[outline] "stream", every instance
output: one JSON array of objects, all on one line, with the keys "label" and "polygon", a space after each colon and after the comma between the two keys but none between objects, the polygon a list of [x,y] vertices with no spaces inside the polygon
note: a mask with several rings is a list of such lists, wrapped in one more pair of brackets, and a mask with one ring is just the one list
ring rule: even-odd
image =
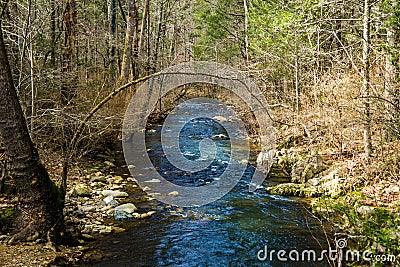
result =
[{"label": "stream", "polygon": [[[220,199],[204,206],[185,208],[173,207],[155,200],[145,201],[145,193],[139,190],[132,193],[131,199],[142,200],[136,204],[140,210],[157,210],[157,214],[150,218],[125,222],[120,225],[128,230],[122,233],[108,235],[92,244],[95,250],[101,251],[102,257],[92,261],[92,266],[328,266],[326,261],[301,261],[301,253],[305,250],[315,250],[320,258],[321,245],[326,248],[326,239],[319,222],[307,211],[308,202],[294,198],[273,196],[266,193],[264,187],[278,183],[273,179],[266,179],[261,187],[254,192],[249,192],[249,184],[255,169],[251,164],[247,164],[242,178],[230,192]],[[205,170],[194,173],[187,173],[176,168],[166,159],[161,143],[161,125],[152,125],[147,132],[146,141],[149,156],[159,173],[167,180],[181,186],[201,186],[214,181],[225,169],[230,156],[230,140],[225,138],[214,140],[216,147],[216,158]],[[182,153],[188,160],[201,160],[202,153],[198,143],[205,138],[215,139],[214,136],[228,136],[223,127],[215,120],[204,118],[197,118],[186,123],[179,134],[179,142]],[[300,262],[278,260],[275,252],[272,259],[260,260],[256,255],[267,246],[269,254],[271,250],[287,250],[286,259],[290,250],[297,250],[300,254]],[[175,110],[172,119],[172,129],[175,121],[177,125],[187,120],[191,113],[205,108],[195,103],[188,103]],[[217,115],[229,117],[222,108],[215,111]],[[253,151],[250,156],[250,162],[254,161],[256,155]]]}]

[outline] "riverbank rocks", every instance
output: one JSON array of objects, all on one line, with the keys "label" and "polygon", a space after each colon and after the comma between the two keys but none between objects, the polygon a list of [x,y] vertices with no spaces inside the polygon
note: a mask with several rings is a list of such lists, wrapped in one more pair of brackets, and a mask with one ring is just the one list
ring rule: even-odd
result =
[{"label": "riverbank rocks", "polygon": [[318,197],[322,195],[332,197],[338,197],[351,185],[352,179],[349,178],[345,179],[345,173],[347,169],[343,167],[337,167],[330,171],[324,176],[310,179],[306,182],[302,183],[284,183],[266,188],[267,192],[271,194],[287,196],[312,197]]},{"label": "riverbank rocks", "polygon": [[69,193],[72,197],[87,197],[91,195],[92,191],[91,187],[88,186],[84,184],[79,183],[74,186]]},{"label": "riverbank rocks", "polygon": [[326,165],[323,158],[319,155],[312,155],[314,156],[309,156],[302,160],[297,161],[293,166],[291,172],[291,182],[294,183],[304,183],[311,179],[315,177],[319,174],[324,171],[328,168],[328,165]]},{"label": "riverbank rocks", "polygon": [[313,187],[317,188],[320,192],[327,196],[335,197],[340,195],[344,189],[345,190],[348,186],[349,181],[350,183],[350,179],[347,179],[343,178],[345,173],[347,169],[343,167],[337,167],[324,176],[311,179],[306,182],[309,184]]},{"label": "riverbank rocks", "polygon": [[[66,195],[65,214],[65,219],[67,226],[83,234],[92,235],[95,237],[99,234],[119,233],[125,231],[119,223],[132,220],[139,220],[150,217],[156,213],[156,211],[148,211],[150,204],[143,208],[142,205],[147,196],[139,189],[135,178],[130,177],[128,173],[122,173],[117,170],[113,170],[109,164],[96,162],[93,168],[85,168],[82,172],[70,176],[68,194]],[[161,182],[154,179],[149,179],[150,185]],[[138,213],[138,208],[134,203],[139,203],[139,210],[147,210]],[[110,162],[115,163],[114,161],[110,160]],[[152,190],[148,187],[147,190]]]},{"label": "riverbank rocks", "polygon": [[129,196],[128,193],[116,190],[115,191],[111,190],[104,190],[100,193],[104,196],[111,196],[115,198],[120,197],[127,197]]}]

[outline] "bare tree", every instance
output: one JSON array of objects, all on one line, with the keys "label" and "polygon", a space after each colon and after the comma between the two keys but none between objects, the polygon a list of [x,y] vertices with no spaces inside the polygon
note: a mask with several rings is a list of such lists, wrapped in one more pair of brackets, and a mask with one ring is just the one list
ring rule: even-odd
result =
[{"label": "bare tree", "polygon": [[364,151],[367,156],[370,156],[372,148],[371,137],[371,121],[370,96],[370,10],[371,8],[369,0],[364,0],[363,28],[363,67],[362,72],[363,80],[362,89],[362,93],[364,104],[365,123],[364,124]]}]

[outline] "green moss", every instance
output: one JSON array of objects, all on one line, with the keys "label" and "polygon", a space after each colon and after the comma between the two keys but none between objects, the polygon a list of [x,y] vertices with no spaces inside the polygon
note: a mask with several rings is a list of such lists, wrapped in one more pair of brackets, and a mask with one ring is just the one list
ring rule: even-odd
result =
[{"label": "green moss", "polygon": [[352,235],[358,237],[353,240],[357,249],[361,251],[369,250],[374,254],[383,254],[400,255],[400,207],[395,208],[398,210],[390,210],[380,207],[376,207],[364,206],[369,209],[360,209],[362,201],[365,197],[360,191],[354,191],[346,195],[333,200],[332,198],[320,198],[312,204],[312,210],[322,216],[326,216],[323,211],[329,210],[331,215],[329,217],[334,224],[341,226],[340,232],[344,230]]},{"label": "green moss", "polygon": [[65,197],[61,189],[50,179],[50,186],[53,194],[54,193],[57,197],[57,203],[60,207],[64,207]]},{"label": "green moss", "polygon": [[311,188],[307,187],[303,184],[288,183],[284,183],[275,186],[269,187],[266,188],[266,190],[269,194],[285,196],[310,197],[313,196],[314,191]]},{"label": "green moss", "polygon": [[0,215],[0,229],[6,229],[10,227],[13,221],[17,218],[18,214],[17,210],[13,208],[8,208],[1,214]]}]

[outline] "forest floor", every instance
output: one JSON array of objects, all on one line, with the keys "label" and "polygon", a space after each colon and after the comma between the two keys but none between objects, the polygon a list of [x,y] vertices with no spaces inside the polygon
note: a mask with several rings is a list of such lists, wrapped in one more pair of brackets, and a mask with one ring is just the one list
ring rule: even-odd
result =
[{"label": "forest floor", "polygon": [[[73,164],[69,173],[68,188],[64,213],[67,226],[75,235],[79,245],[74,247],[62,246],[57,247],[57,251],[40,241],[14,245],[9,245],[5,242],[9,236],[0,234],[0,266],[69,266],[84,265],[84,263],[101,256],[95,255],[90,249],[90,242],[110,233],[116,233],[125,231],[119,222],[114,220],[114,207],[127,204],[131,210],[127,213],[122,213],[122,216],[130,216],[128,218],[145,219],[154,215],[157,211],[141,208],[145,202],[150,203],[146,194],[136,184],[133,178],[129,177],[122,155],[122,151],[108,151],[104,153],[100,153],[95,156],[85,157]],[[42,155],[42,160],[54,181],[59,184],[61,177],[62,167],[60,155],[49,152]],[[5,214],[8,209],[13,209],[18,199],[10,197],[12,192],[6,192],[0,196],[1,201],[0,214]],[[103,195],[106,193],[113,194],[118,192],[119,196]],[[6,190],[12,190],[10,185],[6,184]],[[103,201],[111,201],[106,203]]]},{"label": "forest floor", "polygon": [[72,262],[66,259],[72,258],[71,248],[64,248],[62,252],[56,252],[50,248],[43,244],[28,243],[10,246],[12,245],[0,244],[0,266],[14,267],[19,266],[53,266],[67,265],[69,261],[71,264]]}]

